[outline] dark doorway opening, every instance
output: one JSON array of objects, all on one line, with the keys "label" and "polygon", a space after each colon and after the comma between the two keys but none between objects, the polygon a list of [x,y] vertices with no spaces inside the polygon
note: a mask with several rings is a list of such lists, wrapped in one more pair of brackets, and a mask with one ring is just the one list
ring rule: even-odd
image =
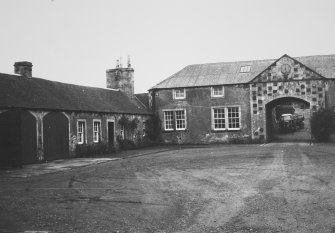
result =
[{"label": "dark doorway opening", "polygon": [[36,118],[30,113],[26,111],[22,111],[21,116],[22,121],[21,122],[21,129],[22,137],[21,141],[22,143],[22,163],[25,164],[35,163],[37,160],[37,139]]},{"label": "dark doorway opening", "polygon": [[22,165],[21,136],[21,115],[20,110],[10,110],[0,114],[0,164],[1,168],[19,167]]},{"label": "dark doorway opening", "polygon": [[310,107],[310,103],[302,99],[297,98],[293,97],[284,97],[272,101],[266,104],[266,119],[267,141],[288,142],[300,142],[309,141],[311,137],[310,134],[310,118],[311,112]]},{"label": "dark doorway opening", "polygon": [[69,157],[69,124],[68,120],[64,114],[57,112],[51,112],[44,117],[43,122],[43,130],[44,150],[44,154],[45,160],[53,160],[58,159],[65,158]]},{"label": "dark doorway opening", "polygon": [[115,127],[114,122],[108,122],[108,126],[107,124],[108,130],[107,128],[108,132],[108,143],[109,147],[112,147],[113,149],[114,145],[114,137]]}]

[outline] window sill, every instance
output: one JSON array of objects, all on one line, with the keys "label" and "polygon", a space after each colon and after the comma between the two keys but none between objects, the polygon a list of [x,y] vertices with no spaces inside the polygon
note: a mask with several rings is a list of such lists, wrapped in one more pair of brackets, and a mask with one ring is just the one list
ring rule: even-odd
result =
[{"label": "window sill", "polygon": [[163,133],[178,132],[188,131],[186,130],[188,129],[175,129],[173,130],[163,130]]},{"label": "window sill", "polygon": [[242,129],[213,129],[210,131],[215,132],[230,132],[239,131]]}]

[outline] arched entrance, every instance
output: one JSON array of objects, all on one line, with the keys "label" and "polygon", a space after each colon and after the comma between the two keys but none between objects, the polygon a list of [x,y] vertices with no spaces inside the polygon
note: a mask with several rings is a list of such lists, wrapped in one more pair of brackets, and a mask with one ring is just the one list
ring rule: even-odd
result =
[{"label": "arched entrance", "polygon": [[267,141],[288,142],[308,141],[311,137],[310,132],[310,119],[311,111],[309,102],[300,98],[292,97],[282,97],[273,100],[269,102],[265,105],[266,109],[266,129]]},{"label": "arched entrance", "polygon": [[4,168],[11,167],[18,167],[22,165],[21,150],[21,117],[20,110],[10,110],[0,114],[0,166]]},{"label": "arched entrance", "polygon": [[36,118],[32,114],[27,111],[17,110],[9,110],[0,114],[0,163],[1,167],[18,167],[24,164],[32,163],[36,162],[37,156],[37,143],[36,122]]},{"label": "arched entrance", "polygon": [[46,115],[43,119],[43,136],[44,154],[45,160],[52,160],[69,157],[69,124],[68,120],[65,115],[59,112],[51,112]]}]

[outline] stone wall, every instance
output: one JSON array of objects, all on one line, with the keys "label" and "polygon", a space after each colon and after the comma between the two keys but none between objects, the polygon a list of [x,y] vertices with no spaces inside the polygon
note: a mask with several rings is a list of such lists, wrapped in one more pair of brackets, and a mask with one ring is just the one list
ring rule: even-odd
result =
[{"label": "stone wall", "polygon": [[[76,157],[75,151],[77,143],[77,120],[86,120],[86,133],[87,137],[86,144],[93,144],[93,120],[101,120],[101,142],[107,143],[108,139],[107,130],[107,122],[114,122],[115,131],[114,136],[114,145],[117,150],[119,146],[116,138],[121,135],[122,127],[118,123],[119,119],[124,116],[131,120],[135,118],[139,119],[137,127],[134,131],[125,135],[127,139],[132,140],[136,143],[138,139],[143,137],[144,123],[152,116],[147,115],[119,114],[98,113],[76,112],[61,112],[68,119],[69,131],[69,153],[70,157]],[[44,161],[44,146],[43,123],[43,118],[51,111],[27,110],[31,115],[35,117],[36,121],[37,154],[36,155],[37,161]],[[7,111],[9,109],[0,109],[0,114]]]},{"label": "stone wall", "polygon": [[[178,143],[178,136],[181,140],[181,143],[193,144],[204,143],[209,143],[228,142],[236,138],[240,140],[250,141],[251,137],[250,114],[249,87],[242,85],[237,85],[233,86],[224,86],[224,97],[211,97],[211,87],[204,87],[186,88],[186,99],[180,100],[173,99],[173,89],[157,90],[152,92],[153,100],[153,111],[159,116],[161,128],[161,137],[165,143]],[[212,128],[211,111],[213,106],[239,106],[241,111],[241,129],[233,131],[221,130],[223,131],[214,131]],[[163,110],[172,110],[174,109],[186,109],[186,130],[180,131],[164,131],[164,121]]]},{"label": "stone wall", "polygon": [[250,85],[250,95],[251,111],[252,139],[255,141],[266,141],[268,138],[266,126],[266,105],[272,101],[282,98],[293,98],[300,99],[309,103],[312,111],[320,108],[325,107],[325,97],[327,86],[329,81],[325,79],[307,67],[291,58],[284,56],[258,76]]}]

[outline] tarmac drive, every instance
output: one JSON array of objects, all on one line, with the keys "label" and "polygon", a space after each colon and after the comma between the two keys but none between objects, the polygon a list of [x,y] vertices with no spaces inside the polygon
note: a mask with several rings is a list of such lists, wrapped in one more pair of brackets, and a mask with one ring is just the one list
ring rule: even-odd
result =
[{"label": "tarmac drive", "polygon": [[237,232],[244,233],[249,232],[269,233],[273,232],[302,233],[314,232],[335,233],[335,144],[279,143],[272,143],[263,145],[215,145],[201,148],[186,148],[179,150],[168,150],[141,156],[105,162],[58,172],[28,177],[15,177],[0,176],[0,232],[44,231],[49,232],[182,232]]}]

